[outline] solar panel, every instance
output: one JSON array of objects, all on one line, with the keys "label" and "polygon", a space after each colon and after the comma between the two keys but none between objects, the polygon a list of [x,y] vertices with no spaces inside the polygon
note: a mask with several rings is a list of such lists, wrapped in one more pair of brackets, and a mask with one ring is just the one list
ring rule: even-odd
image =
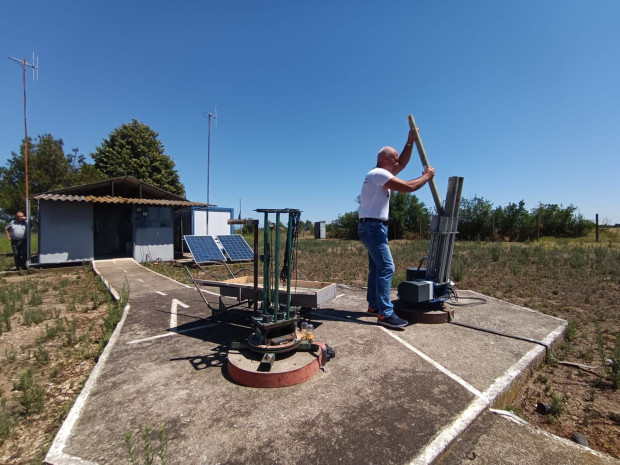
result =
[{"label": "solar panel", "polygon": [[215,261],[226,261],[225,257],[212,236],[203,236],[185,235],[184,238],[196,263],[210,262]]},{"label": "solar panel", "polygon": [[241,235],[219,235],[217,237],[231,261],[252,260],[254,255],[253,251]]}]

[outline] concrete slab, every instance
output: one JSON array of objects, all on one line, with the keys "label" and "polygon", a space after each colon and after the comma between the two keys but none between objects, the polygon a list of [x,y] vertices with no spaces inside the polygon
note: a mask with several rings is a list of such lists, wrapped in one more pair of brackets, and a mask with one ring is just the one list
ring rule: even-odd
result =
[{"label": "concrete slab", "polygon": [[595,451],[589,448],[540,430],[517,418],[511,417],[508,412],[499,412],[487,411],[477,419],[475,423],[460,437],[453,444],[450,448],[436,463],[440,465],[484,464],[503,465],[511,465],[515,464],[526,465],[551,464],[578,465],[618,465],[620,462],[612,457]]},{"label": "concrete slab", "polygon": [[[336,354],[323,371],[306,383],[281,389],[259,389],[242,386],[229,379],[225,368],[227,351],[232,341],[248,337],[250,311],[242,307],[230,310],[215,320],[196,289],[157,274],[130,260],[98,261],[94,267],[118,293],[125,284],[129,289],[129,308],[50,449],[45,462],[56,465],[130,463],[123,438],[126,432],[140,433],[145,427],[164,428],[167,436],[166,455],[168,464],[367,463],[395,464],[432,462],[490,406],[501,405],[531,366],[545,357],[545,346],[450,324],[409,326],[405,331],[391,331],[376,325],[374,318],[366,314],[365,290],[339,286],[337,297],[309,315],[315,327],[315,339],[334,347]],[[472,293],[460,292],[461,298],[481,305],[455,308],[455,320],[552,344],[563,332],[565,321]],[[205,288],[203,293],[212,307],[218,308],[217,288]]]}]

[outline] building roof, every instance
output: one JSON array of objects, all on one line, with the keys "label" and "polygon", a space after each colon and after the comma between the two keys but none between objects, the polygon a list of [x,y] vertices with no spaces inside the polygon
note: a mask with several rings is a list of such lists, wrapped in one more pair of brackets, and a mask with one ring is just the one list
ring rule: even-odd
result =
[{"label": "building roof", "polygon": [[150,199],[129,198],[114,196],[103,196],[54,194],[40,194],[33,197],[37,200],[66,201],[73,201],[91,203],[126,204],[146,205],[167,206],[176,206],[180,207],[197,206],[204,207],[209,205],[205,203],[182,200]]},{"label": "building roof", "polygon": [[131,176],[123,176],[78,186],[60,189],[36,195],[32,198],[36,200],[67,201],[73,201],[91,203],[130,204],[186,207],[191,206],[214,206],[206,203],[193,202],[160,188],[139,180]]}]

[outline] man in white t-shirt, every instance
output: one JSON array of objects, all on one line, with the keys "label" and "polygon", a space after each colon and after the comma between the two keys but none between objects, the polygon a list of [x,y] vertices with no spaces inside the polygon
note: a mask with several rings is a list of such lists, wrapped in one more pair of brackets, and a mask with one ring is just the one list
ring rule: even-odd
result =
[{"label": "man in white t-shirt", "polygon": [[368,288],[367,294],[368,306],[368,313],[378,316],[378,324],[391,328],[404,328],[409,323],[395,314],[390,297],[391,280],[395,270],[394,264],[388,242],[388,233],[387,222],[389,215],[389,203],[391,191],[406,192],[412,192],[419,189],[435,175],[435,169],[430,166],[424,170],[421,176],[407,181],[395,176],[403,170],[410,160],[413,146],[417,139],[417,133],[412,128],[409,132],[406,145],[400,155],[393,147],[383,147],[378,154],[376,167],[369,171],[365,178],[361,191],[359,213],[358,235],[368,251],[369,263]]}]

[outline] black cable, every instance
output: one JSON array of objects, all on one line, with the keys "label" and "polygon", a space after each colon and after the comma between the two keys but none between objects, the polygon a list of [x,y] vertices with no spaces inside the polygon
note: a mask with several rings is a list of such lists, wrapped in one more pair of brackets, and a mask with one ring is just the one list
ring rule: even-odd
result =
[{"label": "black cable", "polygon": [[[289,267],[289,256],[295,257],[291,261],[292,269],[296,269],[296,254],[292,254],[293,250],[289,250],[289,244],[287,239],[284,257],[284,264],[280,273],[280,281],[285,282],[288,278],[290,270]],[[295,250],[297,249],[298,236],[299,224],[301,213],[300,211],[288,212],[292,217],[290,222],[291,226],[292,241],[291,248]]]},{"label": "black cable", "polygon": [[454,321],[450,321],[451,324],[453,324],[475,330],[486,332],[504,337],[520,340],[544,346],[547,350],[547,354],[553,357],[551,350],[551,346],[545,342],[525,337],[509,334],[504,333],[500,331],[488,328],[485,328]]},{"label": "black cable", "polygon": [[[453,320],[449,323],[479,331],[486,332],[500,336],[533,343],[544,346],[549,356],[553,357],[551,346],[545,342],[521,336],[504,333],[500,331],[459,322]],[[465,297],[465,299],[478,301],[479,303],[458,304],[458,296],[456,292],[452,287],[449,290],[451,305],[460,306],[472,306],[484,304],[488,301],[480,297]]]}]

